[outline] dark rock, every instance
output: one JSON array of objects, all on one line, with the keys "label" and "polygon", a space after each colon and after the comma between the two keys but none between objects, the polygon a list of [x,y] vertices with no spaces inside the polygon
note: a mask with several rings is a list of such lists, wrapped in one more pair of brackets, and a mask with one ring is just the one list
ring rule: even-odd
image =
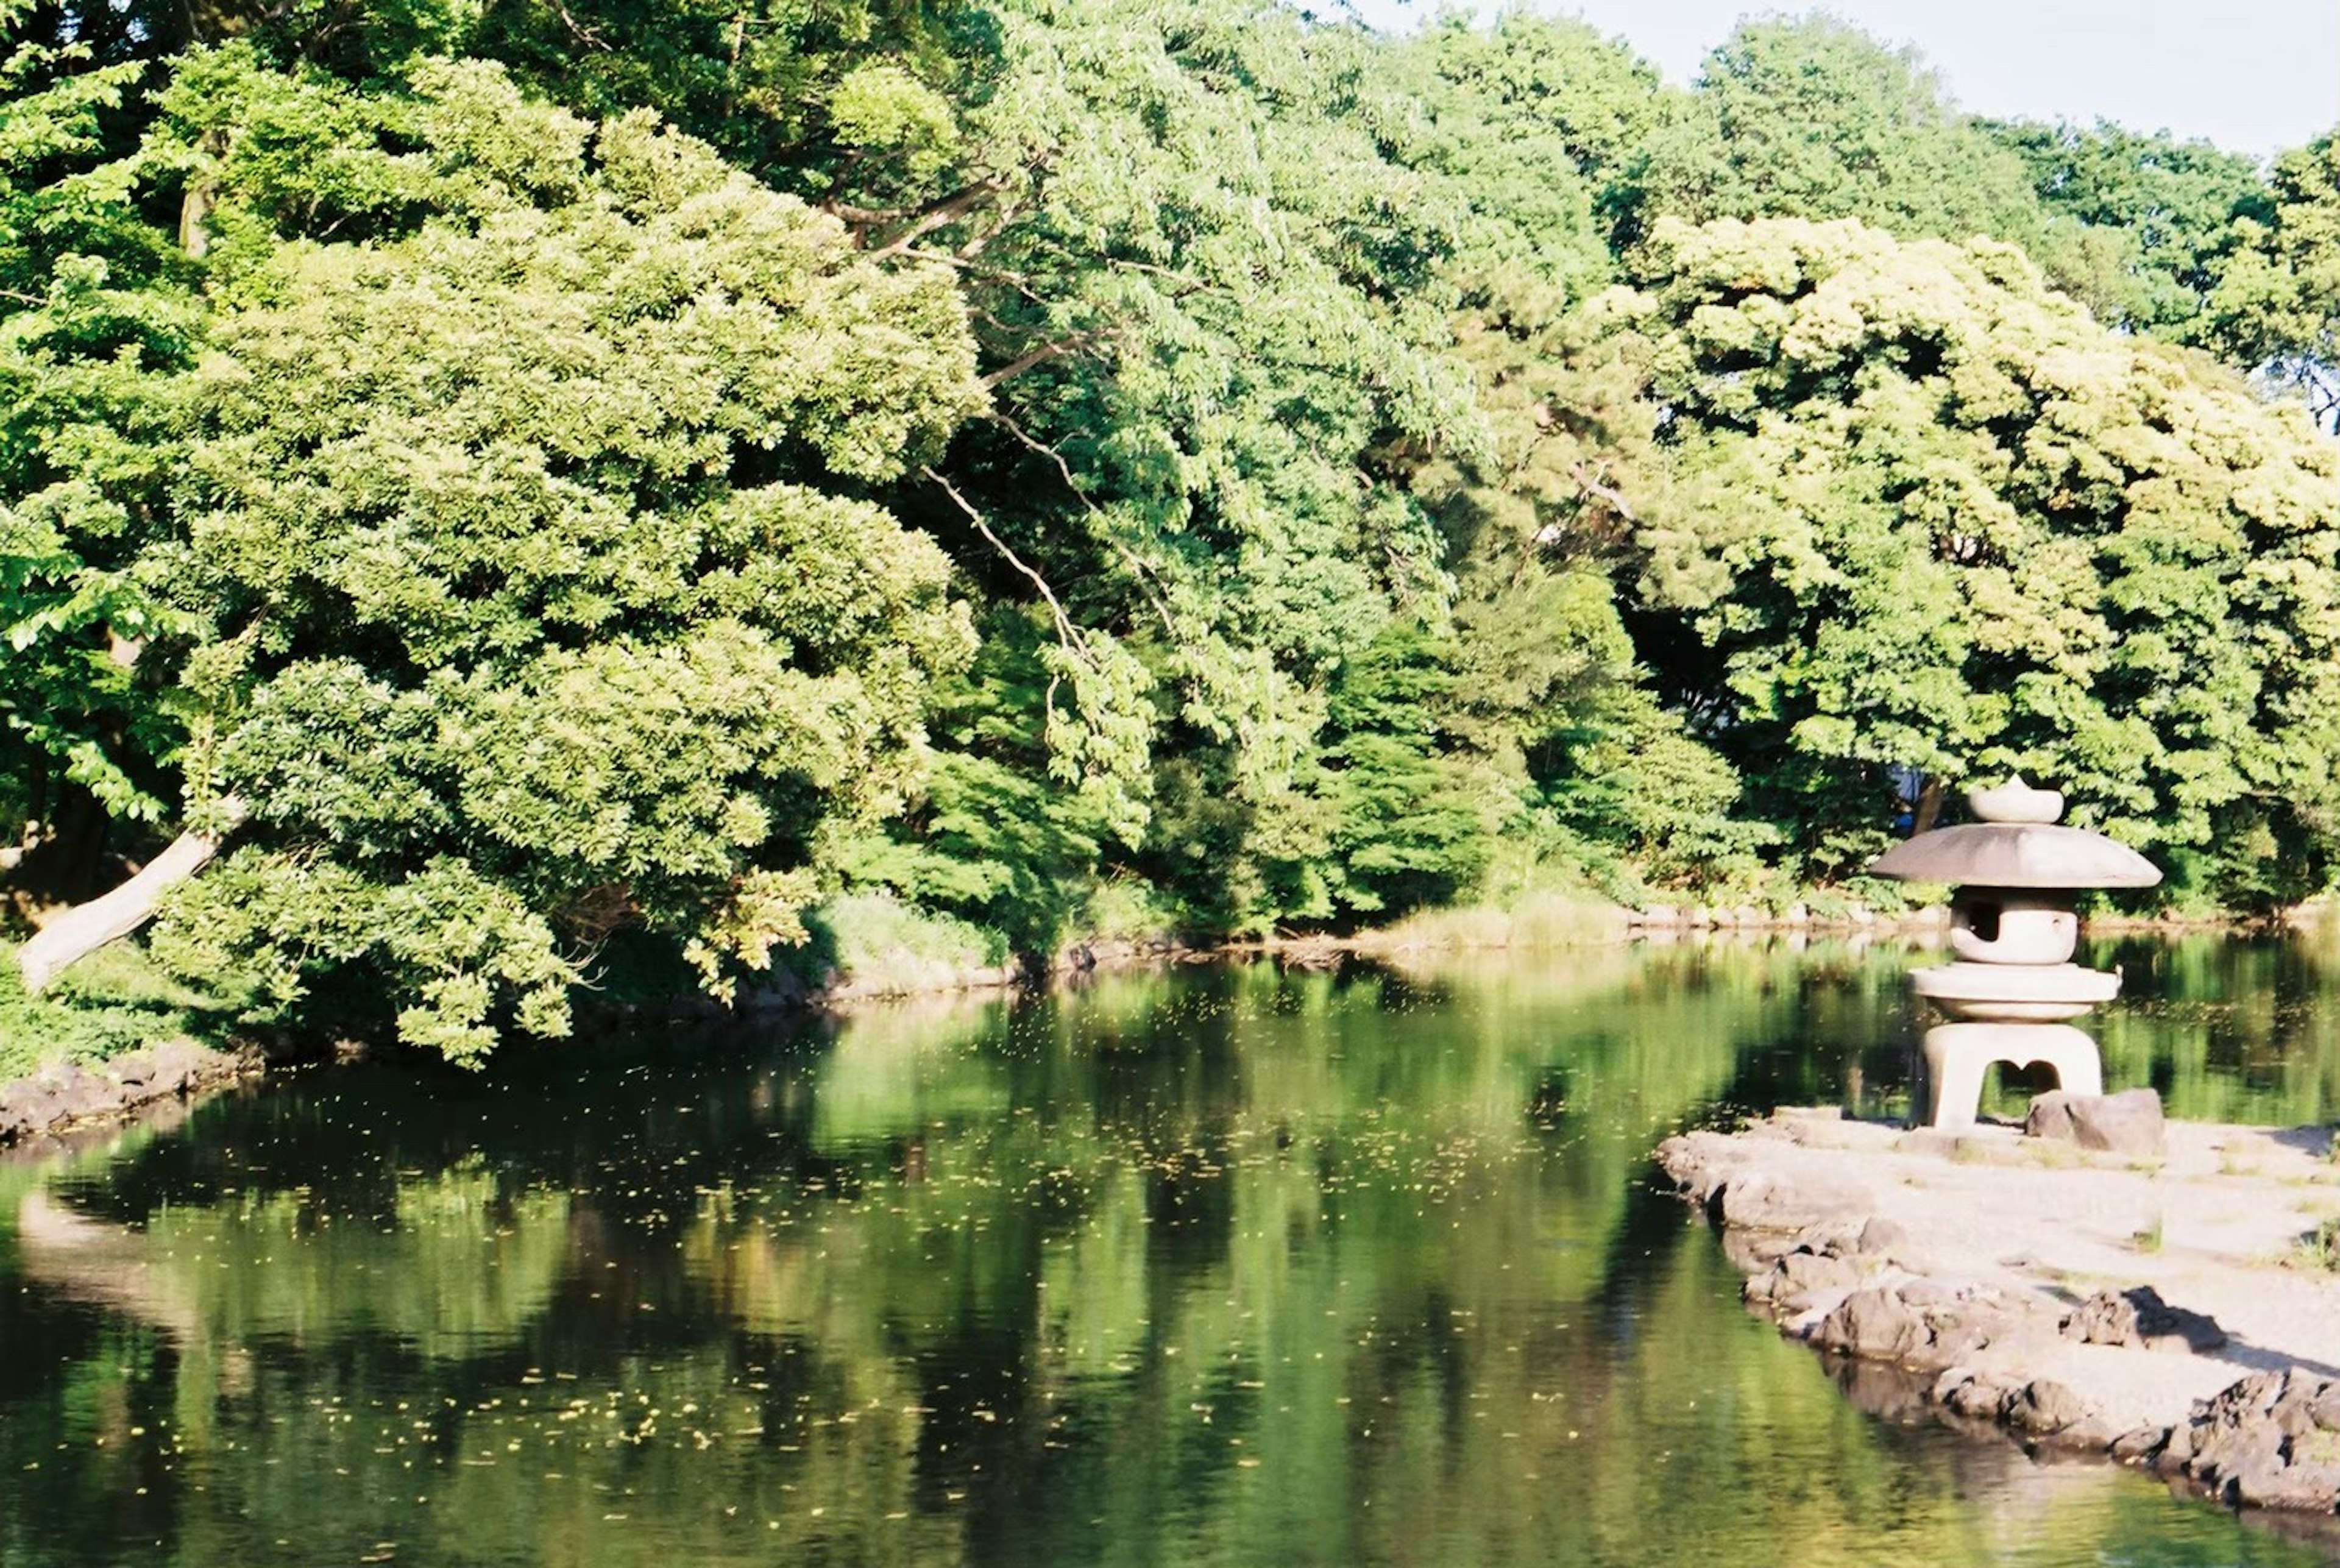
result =
[{"label": "dark rock", "polygon": [[1924,1314],[1903,1299],[1890,1285],[1874,1285],[1853,1291],[1812,1330],[1811,1340],[1819,1347],[1866,1359],[1913,1362],[1930,1352],[1935,1335]]},{"label": "dark rock", "polygon": [[1794,1234],[1790,1250],[1838,1258],[1852,1256],[1859,1250],[1856,1221],[1839,1219],[1807,1226]]},{"label": "dark rock", "polygon": [[2340,1464],[2329,1460],[2295,1462],[2286,1458],[2270,1462],[2257,1460],[2234,1474],[2223,1494],[2233,1503],[2264,1507],[2331,1513],[2340,1498]]},{"label": "dark rock", "polygon": [[1976,1420],[1998,1420],[2017,1390],[2011,1383],[1996,1377],[1976,1376],[1954,1386],[1943,1402],[1945,1406],[1958,1415]]},{"label": "dark rock", "polygon": [[183,1093],[200,1080],[209,1054],[187,1040],[174,1040],[154,1048],[155,1072],[151,1083],[160,1093]]},{"label": "dark rock", "polygon": [[94,1075],[77,1071],[57,1096],[58,1106],[66,1119],[83,1120],[117,1113],[124,1107],[119,1088]]},{"label": "dark rock", "polygon": [[1718,1231],[1718,1238],[1727,1261],[1742,1275],[1767,1273],[1780,1257],[1798,1249],[1790,1236],[1778,1232],[1722,1228]]},{"label": "dark rock", "polygon": [[2188,1470],[2195,1453],[2193,1426],[2189,1421],[2176,1424],[2165,1437],[2161,1448],[2153,1455],[2156,1471],[2164,1474],[2178,1474]]},{"label": "dark rock", "polygon": [[138,1051],[114,1059],[106,1065],[111,1077],[126,1088],[141,1089],[152,1082],[158,1068],[154,1055],[146,1051]]},{"label": "dark rock", "polygon": [[2018,1431],[2038,1434],[2058,1433],[2087,1421],[2092,1414],[2091,1408],[2068,1386],[2048,1379],[2038,1379],[2023,1386],[2005,1405],[2005,1419]]},{"label": "dark rock", "polygon": [[2107,1096],[2084,1097],[2056,1091],[2035,1097],[2028,1109],[2024,1129],[2028,1136],[2076,1143],[2080,1148],[2135,1156],[2158,1156],[2164,1152],[2164,1118],[2159,1095],[2150,1088],[2139,1088]]},{"label": "dark rock", "polygon": [[2058,1329],[2063,1337],[2086,1344],[2198,1354],[2220,1348],[2228,1342],[2225,1334],[2209,1315],[2167,1305],[2152,1286],[2143,1285],[2123,1292],[2101,1290],[2063,1318]]},{"label": "dark rock", "polygon": [[2340,1436],[2317,1424],[2317,1413],[2329,1408],[2339,1385],[2295,1369],[2246,1377],[2199,1407],[2186,1426],[2174,1430],[2162,1464],[2181,1454],[2184,1471],[2231,1503],[2330,1512],[2340,1503]]},{"label": "dark rock", "polygon": [[1986,1308],[1970,1308],[1937,1315],[1934,1320],[1938,1355],[1944,1360],[1955,1363],[1971,1359],[2004,1337],[2004,1326],[1997,1315]]},{"label": "dark rock", "polygon": [[258,1059],[249,1054],[230,1055],[209,1051],[182,1037],[113,1059],[95,1068],[56,1063],[15,1084],[0,1085],[0,1145],[62,1133],[74,1125],[111,1120],[168,1096],[187,1094],[205,1086],[224,1082],[258,1069]]},{"label": "dark rock", "polygon": [[1785,1295],[1798,1291],[1821,1289],[1849,1289],[1861,1282],[1867,1270],[1855,1259],[1809,1253],[1795,1253],[1780,1259],[1773,1271],[1786,1288],[1775,1294]]},{"label": "dark rock", "polygon": [[1866,1272],[1858,1261],[1818,1253],[1795,1250],[1779,1258],[1768,1271],[1750,1276],[1743,1293],[1749,1301],[1785,1304],[1797,1297],[1849,1289],[1859,1282]]},{"label": "dark rock", "polygon": [[54,1091],[29,1085],[14,1097],[15,1112],[19,1118],[25,1136],[39,1135],[65,1118],[65,1113]]},{"label": "dark rock", "polygon": [[2150,1463],[2165,1447],[2170,1436],[2170,1428],[2158,1426],[2145,1426],[2119,1434],[2109,1445],[2108,1452],[2113,1458],[2123,1463]]},{"label": "dark rock", "polygon": [[2317,1397],[2325,1392],[2324,1385],[2309,1383],[2305,1380],[2293,1380],[2285,1385],[2266,1410],[2265,1419],[2287,1439],[2303,1438],[2317,1430],[2313,1413]]}]

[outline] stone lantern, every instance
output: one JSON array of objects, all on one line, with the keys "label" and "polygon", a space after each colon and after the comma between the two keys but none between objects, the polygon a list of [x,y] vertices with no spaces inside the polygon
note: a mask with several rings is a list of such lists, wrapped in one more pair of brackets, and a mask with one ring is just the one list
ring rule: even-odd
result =
[{"label": "stone lantern", "polygon": [[1970,789],[1966,798],[1975,822],[1919,834],[1891,849],[1869,868],[1879,877],[1954,885],[1949,940],[1956,961],[1910,974],[1912,989],[1953,1020],[1929,1029],[1924,1043],[1929,1087],[1926,1126],[1957,1128],[1974,1125],[1985,1072],[1993,1062],[2052,1066],[2061,1090],[2082,1097],[2102,1093],[2101,1062],[2095,1040],[2067,1022],[2118,994],[2120,977],[2070,963],[2077,937],[2077,896],[2082,889],[2156,886],[2162,873],[2136,852],[2100,834],[2057,824],[2065,805],[2061,792],[2030,788],[2017,777],[1992,789]]}]

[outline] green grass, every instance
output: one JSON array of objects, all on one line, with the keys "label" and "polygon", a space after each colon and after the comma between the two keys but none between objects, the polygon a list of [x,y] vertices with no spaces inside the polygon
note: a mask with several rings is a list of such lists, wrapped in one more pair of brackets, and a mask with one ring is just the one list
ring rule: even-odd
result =
[{"label": "green grass", "polygon": [[2324,1273],[2340,1272],[2340,1216],[2321,1220],[2315,1229],[2301,1237],[2294,1247],[2293,1261],[2296,1266]]},{"label": "green grass", "polygon": [[1482,904],[1417,911],[1386,927],[1360,935],[1362,947],[1448,948],[1510,948],[1537,949],[1619,939],[1623,934],[1623,914],[1617,905],[1589,893],[1547,889],[1527,893],[1507,905]]},{"label": "green grass", "polygon": [[1186,922],[1170,899],[1159,890],[1135,878],[1109,878],[1099,882],[1091,892],[1073,928],[1066,933],[1065,941],[1145,943],[1176,939]]},{"label": "green grass", "polygon": [[192,989],[164,974],[138,946],[125,941],[92,954],[64,973],[41,997],[28,996],[22,987],[14,944],[0,943],[0,1084],[57,1064],[91,1064],[182,1036],[217,1045],[234,1011],[233,1004]]},{"label": "green grass", "polygon": [[882,895],[851,895],[833,899],[806,918],[812,939],[788,960],[810,983],[818,985],[831,969],[856,987],[875,992],[905,993],[949,987],[967,971],[1006,964],[1011,955],[1006,938],[999,933],[950,916],[932,914]]}]

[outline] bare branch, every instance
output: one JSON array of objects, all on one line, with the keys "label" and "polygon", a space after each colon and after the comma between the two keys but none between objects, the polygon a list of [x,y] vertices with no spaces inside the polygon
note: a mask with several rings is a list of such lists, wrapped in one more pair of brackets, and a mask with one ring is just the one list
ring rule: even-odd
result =
[{"label": "bare branch", "polygon": [[1636,527],[1641,526],[1641,521],[1623,495],[1614,488],[1591,474],[1583,462],[1572,465],[1572,475],[1584,492],[1606,502],[1629,523]]},{"label": "bare branch", "polygon": [[995,409],[987,417],[1028,449],[1052,461],[1068,490],[1100,524],[1095,535],[1115,551],[1130,570],[1174,643],[1178,640],[1174,614],[1158,589],[1159,578],[1141,558],[1110,533],[1103,513],[1077,481],[1066,459],[1057,449],[1035,438],[1010,416]]},{"label": "bare branch", "polygon": [[1046,309],[1051,303],[1037,293],[1019,275],[994,268],[980,266],[970,257],[919,247],[905,249],[901,253],[915,259],[937,263],[965,273],[978,282],[1001,285],[1008,288],[1034,304]]},{"label": "bare branch", "polygon": [[902,252],[930,233],[972,213],[1008,186],[1006,176],[993,175],[934,202],[919,211],[910,226],[870,253],[873,257],[882,258]]},{"label": "bare branch", "polygon": [[607,52],[611,47],[597,30],[581,25],[560,0],[547,0],[547,4],[575,39],[589,47]]},{"label": "bare branch", "polygon": [[921,465],[921,474],[938,486],[1003,559],[1035,586],[1051,611],[1060,646],[1093,670],[1097,667],[1081,640],[1079,628],[1071,619],[1046,578],[1011,549],[991,528],[982,514],[951,482],[930,465]]},{"label": "bare branch", "polygon": [[880,258],[907,251],[925,235],[979,208],[988,199],[1007,188],[1010,181],[1006,175],[993,174],[915,207],[891,208],[865,207],[834,199],[822,202],[822,210],[863,232],[895,223],[906,223],[909,226],[869,253]]},{"label": "bare branch", "polygon": [[994,388],[1055,358],[1076,352],[1109,338],[1113,333],[1101,330],[1081,332],[1040,344],[981,378],[985,388]]}]

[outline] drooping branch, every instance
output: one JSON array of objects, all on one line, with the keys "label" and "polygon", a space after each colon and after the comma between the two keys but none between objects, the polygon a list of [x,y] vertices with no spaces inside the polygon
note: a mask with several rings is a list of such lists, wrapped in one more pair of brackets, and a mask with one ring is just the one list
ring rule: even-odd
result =
[{"label": "drooping branch", "polygon": [[1075,476],[1069,462],[1057,448],[1036,439],[1005,412],[995,410],[987,416],[1028,450],[1052,462],[1066,488],[1099,523],[1096,536],[1122,559],[1154,608],[1172,642],[1179,640],[1175,620],[1159,588],[1159,574],[1106,528],[1104,515]]},{"label": "drooping branch", "polygon": [[1059,643],[1068,654],[1093,667],[1095,662],[1084,645],[1078,626],[1073,620],[1044,575],[1019,556],[990,526],[981,512],[951,482],[930,465],[921,465],[921,474],[938,486],[990,545],[1014,569],[1034,585],[1050,610]]},{"label": "drooping branch", "polygon": [[17,960],[26,992],[37,994],[65,968],[87,954],[136,930],[153,918],[164,896],[205,867],[250,813],[243,800],[232,795],[216,802],[217,829],[212,832],[187,830],[131,878],[104,894],[56,915],[17,950]]},{"label": "drooping branch", "polygon": [[607,53],[612,47],[598,30],[580,23],[560,0],[551,0],[550,8],[570,34],[580,45]]}]

